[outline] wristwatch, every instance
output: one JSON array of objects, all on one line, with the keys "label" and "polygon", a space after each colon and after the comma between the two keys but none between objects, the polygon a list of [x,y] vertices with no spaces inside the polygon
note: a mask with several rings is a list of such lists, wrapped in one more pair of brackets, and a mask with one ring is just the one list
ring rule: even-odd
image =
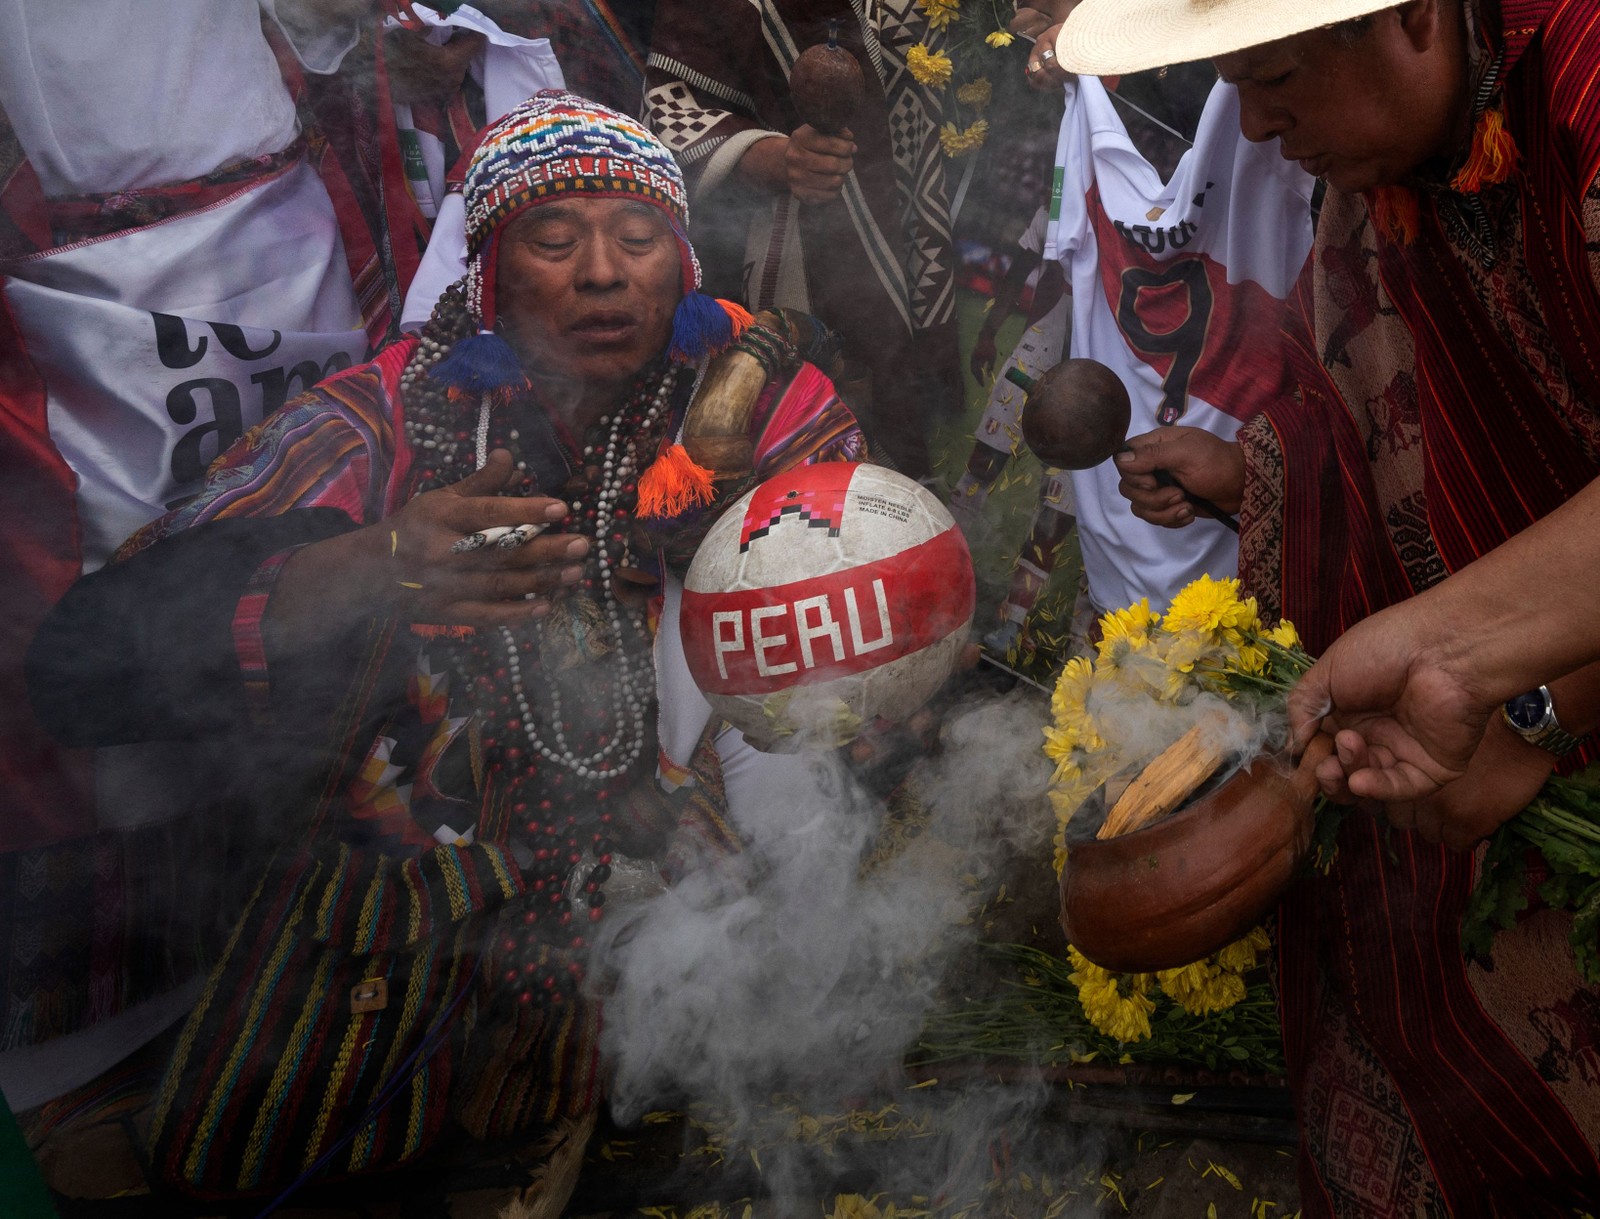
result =
[{"label": "wristwatch", "polygon": [[1501,715],[1506,724],[1524,740],[1559,757],[1577,749],[1583,741],[1562,728],[1556,717],[1553,699],[1547,686],[1540,685],[1537,689],[1511,699],[1502,706]]}]

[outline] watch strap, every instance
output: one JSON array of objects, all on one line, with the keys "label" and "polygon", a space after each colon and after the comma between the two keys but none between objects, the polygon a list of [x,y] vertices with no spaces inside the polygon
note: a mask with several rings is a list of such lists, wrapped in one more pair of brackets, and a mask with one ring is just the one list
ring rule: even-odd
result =
[{"label": "watch strap", "polygon": [[1532,728],[1523,728],[1513,721],[1506,705],[1501,706],[1501,718],[1507,726],[1527,743],[1537,746],[1558,757],[1571,753],[1582,745],[1583,740],[1567,731],[1562,727],[1556,717],[1553,699],[1546,687],[1540,687],[1539,692],[1544,695],[1546,712],[1540,724]]}]

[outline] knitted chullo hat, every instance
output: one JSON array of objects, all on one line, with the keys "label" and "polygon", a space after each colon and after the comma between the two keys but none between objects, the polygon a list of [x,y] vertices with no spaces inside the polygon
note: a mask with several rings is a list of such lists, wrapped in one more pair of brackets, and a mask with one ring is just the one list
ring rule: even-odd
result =
[{"label": "knitted chullo hat", "polygon": [[479,332],[457,343],[430,373],[456,393],[505,397],[528,384],[514,351],[496,332],[495,274],[499,237],[511,221],[528,208],[553,200],[580,197],[636,199],[663,211],[679,244],[684,296],[675,311],[670,346],[671,358],[690,365],[728,345],[750,318],[740,306],[700,294],[700,266],[688,238],[688,203],[682,173],[666,147],[637,120],[574,94],[549,89],[522,103],[485,131],[473,156],[465,183],[468,261],[467,304]]}]

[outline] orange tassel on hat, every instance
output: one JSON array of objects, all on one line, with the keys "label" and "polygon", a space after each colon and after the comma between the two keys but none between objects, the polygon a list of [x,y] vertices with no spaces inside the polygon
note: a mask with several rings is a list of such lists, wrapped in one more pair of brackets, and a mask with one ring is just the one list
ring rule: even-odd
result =
[{"label": "orange tassel on hat", "polygon": [[636,514],[643,518],[675,517],[693,507],[710,504],[715,497],[713,472],[698,464],[681,444],[673,444],[666,449],[639,478]]},{"label": "orange tassel on hat", "polygon": [[728,316],[732,332],[732,336],[735,340],[753,323],[754,319],[750,312],[738,303],[724,298],[716,298],[717,302]]},{"label": "orange tassel on hat", "polygon": [[1497,107],[1484,111],[1476,124],[1469,158],[1451,181],[1452,189],[1462,193],[1473,193],[1507,180],[1515,170],[1520,154],[1512,134],[1506,129],[1503,109]]}]

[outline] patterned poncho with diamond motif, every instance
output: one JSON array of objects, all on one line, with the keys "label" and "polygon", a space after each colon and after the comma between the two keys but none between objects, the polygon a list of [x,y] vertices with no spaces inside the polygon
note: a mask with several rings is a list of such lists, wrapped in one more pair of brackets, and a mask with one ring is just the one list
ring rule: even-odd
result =
[{"label": "patterned poncho with diamond motif", "polygon": [[[743,284],[717,282],[718,292],[739,295],[751,309],[782,305],[815,313],[844,336],[847,357],[871,372],[870,432],[908,474],[926,474],[925,419],[959,402],[961,383],[954,333],[954,261],[943,157],[940,149],[941,93],[915,82],[905,62],[912,46],[942,47],[945,34],[931,30],[913,0],[891,0],[870,6],[865,19],[845,0],[663,0],[658,9],[647,73],[646,121],[683,165],[699,225],[726,229],[742,191],[738,163],[756,142],[793,131],[803,123],[788,94],[789,71],[803,50],[827,40],[829,20],[837,22],[839,45],[853,53],[863,69],[866,97],[847,128],[858,151],[838,201],[805,207],[787,194],[769,194],[737,218],[744,231]],[[736,266],[740,250],[725,250],[724,263]]]}]

